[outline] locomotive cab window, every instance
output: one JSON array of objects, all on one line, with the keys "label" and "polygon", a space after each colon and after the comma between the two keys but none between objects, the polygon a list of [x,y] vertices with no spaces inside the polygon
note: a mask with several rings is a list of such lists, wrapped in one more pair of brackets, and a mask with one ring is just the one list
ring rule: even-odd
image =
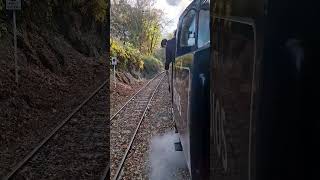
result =
[{"label": "locomotive cab window", "polygon": [[180,31],[179,36],[180,34],[179,43],[179,47],[180,53],[178,54],[184,54],[190,52],[195,45],[196,39],[196,11],[192,9],[186,14],[182,20]]},{"label": "locomotive cab window", "polygon": [[198,46],[199,48],[205,45],[210,42],[210,15],[209,6],[207,5],[200,10],[199,15],[198,33]]}]

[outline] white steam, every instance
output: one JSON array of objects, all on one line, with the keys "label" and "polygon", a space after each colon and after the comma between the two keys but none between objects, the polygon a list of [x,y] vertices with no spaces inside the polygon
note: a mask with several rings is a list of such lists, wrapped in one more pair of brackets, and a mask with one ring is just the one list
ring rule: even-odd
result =
[{"label": "white steam", "polygon": [[182,0],[166,0],[168,4],[174,6],[178,5],[181,1]]},{"label": "white steam", "polygon": [[188,172],[188,170],[183,152],[175,151],[174,147],[174,143],[179,141],[178,140],[178,135],[173,132],[171,132],[161,136],[156,136],[152,138],[151,143],[151,152],[149,156],[150,164],[151,165],[150,180],[170,180],[177,179],[176,174],[177,176],[177,171],[179,171],[183,170],[184,172]]}]

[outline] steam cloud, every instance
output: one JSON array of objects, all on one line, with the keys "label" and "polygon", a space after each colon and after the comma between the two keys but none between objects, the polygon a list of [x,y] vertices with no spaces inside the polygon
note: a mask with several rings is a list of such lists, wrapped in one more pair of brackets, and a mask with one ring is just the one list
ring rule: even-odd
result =
[{"label": "steam cloud", "polygon": [[180,169],[184,169],[184,171],[188,171],[185,159],[183,152],[179,152],[175,151],[174,147],[174,143],[179,141],[178,140],[177,133],[176,135],[173,131],[162,136],[158,136],[154,137],[151,141],[151,151],[149,159],[150,161],[151,169],[150,176],[149,176],[151,180],[166,180],[177,179],[173,176],[175,176],[175,172]]},{"label": "steam cloud", "polygon": [[183,10],[186,6],[190,4],[192,0],[166,0],[167,3],[172,6],[179,6],[183,7]]},{"label": "steam cloud", "polygon": [[173,6],[177,6],[181,1],[182,0],[166,0],[169,5]]}]

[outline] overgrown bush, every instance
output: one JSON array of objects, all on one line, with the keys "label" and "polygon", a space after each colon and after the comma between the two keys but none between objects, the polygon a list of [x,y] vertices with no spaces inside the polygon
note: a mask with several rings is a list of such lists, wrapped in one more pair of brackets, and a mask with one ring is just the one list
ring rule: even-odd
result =
[{"label": "overgrown bush", "polygon": [[143,57],[144,65],[144,69],[143,74],[148,77],[149,77],[155,74],[156,73],[160,72],[163,66],[161,61],[156,58],[152,56],[145,56]]},{"label": "overgrown bush", "polygon": [[1,0],[0,1],[0,13],[4,8],[4,2]]},{"label": "overgrown bush", "polygon": [[107,0],[46,0],[47,2],[48,7],[51,8],[52,6],[56,6],[59,7],[59,5],[63,5],[64,8],[69,9],[76,9],[80,10],[83,14],[89,16],[93,16],[95,20],[100,22],[104,22],[107,16],[108,4]]},{"label": "overgrown bush", "polygon": [[75,3],[79,3],[76,5],[80,5],[81,6],[80,9],[83,14],[88,15],[92,15],[95,19],[96,21],[103,22],[106,20],[107,15],[108,5],[107,0],[93,0],[89,1],[77,0],[77,2]]},{"label": "overgrown bush", "polygon": [[165,48],[160,48],[156,49],[154,53],[154,57],[161,61],[163,64],[165,61]]},{"label": "overgrown bush", "polygon": [[6,6],[5,8],[6,4],[5,6],[5,0],[0,0],[0,19],[1,19],[4,13]]},{"label": "overgrown bush", "polygon": [[4,34],[6,34],[8,30],[7,29],[6,24],[2,23],[0,19],[0,40],[2,38]]},{"label": "overgrown bush", "polygon": [[[156,58],[152,56],[150,56],[142,55],[140,51],[132,45],[133,44],[127,43],[123,44],[123,43],[113,39],[111,39],[110,42],[111,46],[110,49],[111,57],[117,57],[118,61],[117,69],[124,70],[131,72],[133,71],[131,70],[141,71],[144,76],[149,77],[155,73],[159,72],[161,70],[162,66],[162,62]],[[110,61],[111,63],[111,58]]]},{"label": "overgrown bush", "polygon": [[123,70],[130,70],[133,68],[136,70],[142,70],[144,65],[143,62],[141,54],[138,49],[134,48],[130,43],[127,43],[124,45],[120,42],[116,40],[111,39],[110,41],[111,47],[110,49],[111,57],[117,57],[119,64],[118,68],[122,69]]}]

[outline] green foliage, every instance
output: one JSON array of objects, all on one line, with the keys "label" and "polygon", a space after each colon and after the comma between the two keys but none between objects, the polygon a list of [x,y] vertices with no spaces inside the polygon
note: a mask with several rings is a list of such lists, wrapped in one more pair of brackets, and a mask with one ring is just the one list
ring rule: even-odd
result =
[{"label": "green foliage", "polygon": [[[140,70],[143,74],[147,76],[160,71],[162,63],[159,59],[163,60],[163,54],[161,54],[156,51],[160,44],[161,36],[161,32],[167,22],[164,18],[164,12],[154,8],[155,0],[112,0],[111,3],[110,16],[111,44],[111,56],[117,56],[120,62],[121,69],[129,70],[133,68]],[[158,58],[153,57],[153,55],[158,55]]]},{"label": "green foliage", "polygon": [[103,22],[106,20],[107,12],[108,7],[107,0],[95,0],[92,8],[93,14],[94,18],[95,16],[96,21]]},{"label": "green foliage", "polygon": [[110,41],[111,47],[110,49],[111,57],[117,57],[117,58],[119,62],[119,68],[124,70],[128,70],[129,68],[133,68],[137,70],[142,70],[144,65],[143,62],[141,54],[138,49],[134,48],[132,44],[128,43],[127,43],[124,45],[120,42],[116,40],[111,39],[111,43]]},{"label": "green foliage", "polygon": [[74,11],[76,12],[80,12],[89,19],[99,22],[103,22],[106,20],[108,8],[108,0],[40,0],[42,1],[36,0],[28,0],[23,7],[23,12],[29,14],[24,17],[31,17],[35,19],[39,19],[39,22],[43,21],[45,17],[46,22],[50,24],[53,20],[54,12],[62,12],[66,13]]},{"label": "green foliage", "polygon": [[157,21],[153,20],[152,21],[146,22],[144,24],[144,29],[145,33],[144,33],[146,37],[146,42],[144,43],[144,47],[146,47],[146,48],[145,52],[149,55],[153,54],[157,45],[160,43],[161,35],[160,25],[159,25]]},{"label": "green foliage", "polygon": [[79,7],[80,11],[84,14],[93,16],[96,21],[100,22],[104,22],[106,19],[107,15],[108,5],[107,0],[92,0],[88,1],[78,0],[73,0],[73,1],[72,5],[75,7]]},{"label": "green foliage", "polygon": [[1,39],[3,35],[8,32],[7,28],[5,24],[0,22],[0,37]]},{"label": "green foliage", "polygon": [[0,0],[0,14],[5,7],[3,6],[5,6],[4,1]]},{"label": "green foliage", "polygon": [[154,0],[136,0],[134,4],[127,0],[113,0],[111,6],[110,26],[111,32],[111,37],[116,38],[124,42],[128,42],[132,43],[135,47],[139,49],[142,54],[148,55],[152,55],[156,49],[159,45],[161,37],[161,32],[164,26],[165,21],[164,17],[164,13],[160,10],[153,7]]},{"label": "green foliage", "polygon": [[4,10],[5,12],[5,0],[0,0],[0,19],[3,15]]},{"label": "green foliage", "polygon": [[132,44],[128,43],[124,44],[117,40],[111,38],[110,43],[111,44],[110,49],[111,57],[117,57],[118,61],[118,69],[123,70],[129,70],[129,71],[133,69],[140,71],[142,71],[146,76],[151,75],[160,71],[162,67],[163,66],[161,61],[156,58],[152,56],[142,55],[139,50],[135,48]]},{"label": "green foliage", "polygon": [[148,76],[152,75],[156,73],[160,72],[163,66],[161,62],[161,61],[156,58],[152,56],[145,56],[143,57],[144,67],[144,74]]},{"label": "green foliage", "polygon": [[158,59],[162,62],[164,63],[165,61],[165,48],[159,48],[157,49],[156,49],[154,53],[154,57]]},{"label": "green foliage", "polygon": [[168,39],[172,39],[174,36],[174,32],[170,32],[172,33],[168,33],[165,38]]}]

